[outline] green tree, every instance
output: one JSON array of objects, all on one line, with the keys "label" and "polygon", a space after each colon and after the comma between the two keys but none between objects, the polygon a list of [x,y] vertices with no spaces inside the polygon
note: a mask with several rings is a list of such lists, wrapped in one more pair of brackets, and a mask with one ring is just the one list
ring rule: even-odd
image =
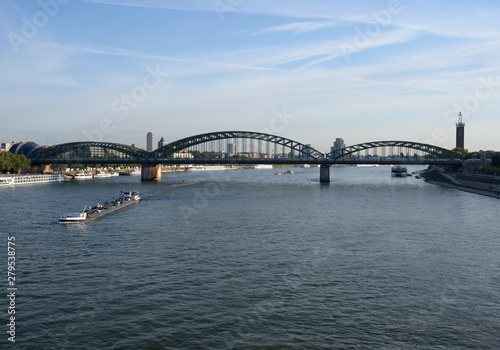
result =
[{"label": "green tree", "polygon": [[489,150],[485,151],[485,158],[487,159],[491,159],[495,156],[496,152],[492,150]]},{"label": "green tree", "polygon": [[470,154],[467,149],[464,149],[460,147],[455,147],[452,151],[459,154],[463,160],[468,159],[469,156],[470,158]]},{"label": "green tree", "polygon": [[0,152],[0,171],[5,172],[14,172],[12,173],[18,172],[21,170],[27,170],[31,168],[30,162],[24,155],[20,155],[9,152]]}]

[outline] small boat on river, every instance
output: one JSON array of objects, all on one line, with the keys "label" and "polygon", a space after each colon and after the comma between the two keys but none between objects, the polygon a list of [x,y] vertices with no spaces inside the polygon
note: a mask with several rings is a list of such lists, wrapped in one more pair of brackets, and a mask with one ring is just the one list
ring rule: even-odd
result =
[{"label": "small boat on river", "polygon": [[289,175],[294,174],[293,171],[289,170],[288,170],[284,172],[279,172],[275,174],[277,175]]}]

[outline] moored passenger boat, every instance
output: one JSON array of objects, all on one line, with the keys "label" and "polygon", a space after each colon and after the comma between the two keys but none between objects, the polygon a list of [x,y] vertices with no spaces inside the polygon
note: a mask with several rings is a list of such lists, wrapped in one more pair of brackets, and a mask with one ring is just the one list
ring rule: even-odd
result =
[{"label": "moored passenger boat", "polygon": [[397,165],[398,166],[393,166],[391,169],[391,173],[393,177],[406,177],[407,175],[407,168],[403,166]]},{"label": "moored passenger boat", "polygon": [[253,169],[272,169],[273,167],[273,165],[271,164],[257,164],[259,165],[255,165],[254,164]]},{"label": "moored passenger boat", "polygon": [[94,178],[108,178],[112,176],[109,172],[105,172],[101,171],[98,170],[94,176]]},{"label": "moored passenger boat", "polygon": [[89,172],[85,172],[82,171],[75,173],[76,174],[72,177],[76,180],[82,180],[91,179],[93,178],[93,174]]},{"label": "moored passenger boat", "polygon": [[64,175],[60,174],[33,174],[29,175],[16,175],[4,177],[0,177],[0,186],[14,185],[31,184],[44,183],[53,182],[64,181]]},{"label": "moored passenger boat", "polygon": [[227,169],[226,166],[219,166],[201,165],[195,165],[197,166],[192,166],[188,167],[188,170],[191,171],[216,171],[225,170]]}]

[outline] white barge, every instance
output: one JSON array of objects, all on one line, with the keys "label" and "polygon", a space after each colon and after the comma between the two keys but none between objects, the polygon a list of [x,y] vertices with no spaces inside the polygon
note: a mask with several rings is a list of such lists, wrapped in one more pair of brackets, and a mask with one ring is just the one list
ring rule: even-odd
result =
[{"label": "white barge", "polygon": [[122,191],[119,198],[88,208],[86,206],[81,212],[75,213],[70,213],[63,215],[59,217],[59,223],[76,223],[89,222],[108,214],[131,205],[139,202],[140,200],[139,191],[128,191],[124,192]]},{"label": "white barge", "polygon": [[27,184],[32,184],[53,182],[64,181],[64,175],[60,174],[44,174],[40,175],[16,175],[4,177],[0,177],[0,186],[18,185]]}]

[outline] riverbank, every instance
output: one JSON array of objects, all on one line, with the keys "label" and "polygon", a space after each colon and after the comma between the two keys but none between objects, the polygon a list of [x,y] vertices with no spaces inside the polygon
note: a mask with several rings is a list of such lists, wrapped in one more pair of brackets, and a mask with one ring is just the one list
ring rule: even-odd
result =
[{"label": "riverbank", "polygon": [[436,171],[424,176],[424,181],[433,184],[468,192],[500,199],[500,178],[496,176],[492,176],[472,174],[452,173],[444,173]]}]

